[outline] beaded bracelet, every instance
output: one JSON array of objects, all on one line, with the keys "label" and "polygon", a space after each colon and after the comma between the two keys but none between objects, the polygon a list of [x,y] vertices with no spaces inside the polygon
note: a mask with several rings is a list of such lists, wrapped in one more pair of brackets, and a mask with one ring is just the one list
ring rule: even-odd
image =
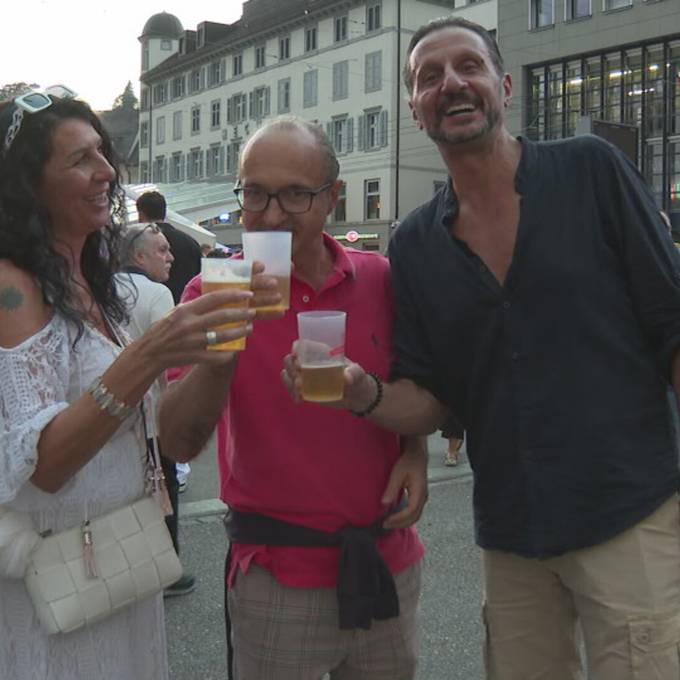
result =
[{"label": "beaded bracelet", "polygon": [[372,402],[364,409],[360,411],[350,410],[354,415],[360,417],[364,417],[370,414],[381,402],[383,395],[383,384],[379,376],[374,372],[367,372],[367,375],[373,378],[377,388],[376,395]]},{"label": "beaded bracelet", "polygon": [[102,411],[113,417],[123,421],[133,413],[136,407],[131,406],[116,398],[102,382],[102,378],[100,375],[92,384],[89,388],[88,392]]}]

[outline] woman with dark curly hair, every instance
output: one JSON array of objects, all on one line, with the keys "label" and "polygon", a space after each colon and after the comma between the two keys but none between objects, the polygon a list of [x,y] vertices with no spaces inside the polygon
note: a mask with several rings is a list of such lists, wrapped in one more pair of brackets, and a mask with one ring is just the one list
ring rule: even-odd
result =
[{"label": "woman with dark curly hair", "polygon": [[[118,326],[127,313],[114,284],[118,242],[124,218],[123,196],[110,138],[92,110],[82,101],[37,92],[0,105],[0,513],[24,513],[38,533],[61,532],[135,501],[144,495],[144,448],[139,405],[150,385],[170,366],[194,364],[196,373],[229,371],[231,353],[208,350],[207,344],[229,341],[249,332],[251,327],[209,330],[226,322],[253,318],[254,310],[222,308],[250,297],[252,292],[226,291],[211,293],[175,309],[135,342],[128,343]],[[19,680],[164,680],[167,676],[162,597],[151,597],[76,632],[48,636],[41,628],[21,576],[26,563],[21,539],[4,541],[0,529],[0,678]],[[261,278],[262,305],[277,297],[266,293],[271,281]]]}]

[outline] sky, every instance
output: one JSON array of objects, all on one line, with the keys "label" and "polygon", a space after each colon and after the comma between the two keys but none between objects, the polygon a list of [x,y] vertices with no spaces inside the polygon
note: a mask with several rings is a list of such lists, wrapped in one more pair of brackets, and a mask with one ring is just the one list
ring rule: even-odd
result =
[{"label": "sky", "polygon": [[148,18],[154,14],[165,11],[175,15],[186,29],[195,30],[199,22],[206,20],[229,24],[241,17],[243,0],[8,0],[3,13],[7,23],[0,42],[0,86],[16,82],[36,83],[42,87],[64,83],[97,110],[109,109],[117,96],[123,92],[128,81],[132,81],[135,92],[139,97],[139,78],[141,58],[141,46],[138,39]]}]

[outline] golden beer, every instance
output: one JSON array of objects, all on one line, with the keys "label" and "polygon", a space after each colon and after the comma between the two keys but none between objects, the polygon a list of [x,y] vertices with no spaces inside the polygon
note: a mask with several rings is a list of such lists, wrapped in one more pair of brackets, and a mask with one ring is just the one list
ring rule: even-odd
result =
[{"label": "golden beer", "polygon": [[342,361],[338,363],[309,364],[301,366],[302,390],[302,396],[304,400],[314,402],[329,402],[341,400],[344,394],[344,371],[345,365]]},{"label": "golden beer", "polygon": [[[248,281],[238,282],[228,282],[222,281],[218,282],[202,280],[202,293],[205,294],[219,290],[231,289],[246,290],[250,290],[250,284]],[[246,343],[246,337],[244,336],[235,340],[208,346],[209,350],[218,350],[239,351],[245,349]],[[211,329],[216,331],[243,326],[247,326],[247,321],[241,321],[219,325]],[[248,299],[232,304],[225,304],[219,308],[230,309],[248,307]]]},{"label": "golden beer", "polygon": [[284,276],[271,276],[277,280],[277,290],[281,295],[282,299],[280,303],[273,305],[258,307],[256,311],[284,311],[289,309],[290,303],[290,275]]}]

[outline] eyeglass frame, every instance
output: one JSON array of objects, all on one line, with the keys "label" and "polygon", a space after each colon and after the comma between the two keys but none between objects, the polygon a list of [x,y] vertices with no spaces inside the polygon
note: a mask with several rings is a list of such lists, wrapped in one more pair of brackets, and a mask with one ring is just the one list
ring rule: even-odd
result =
[{"label": "eyeglass frame", "polygon": [[[315,189],[311,189],[291,187],[285,187],[275,192],[267,192],[263,190],[263,193],[268,197],[263,208],[258,210],[254,210],[245,208],[242,202],[241,194],[245,188],[239,183],[234,187],[233,192],[236,195],[237,201],[242,210],[249,213],[263,213],[267,210],[272,198],[276,197],[279,206],[282,211],[291,214],[304,214],[310,211],[312,207],[314,199],[321,193],[327,190],[333,186],[334,182],[329,182]],[[309,205],[305,210],[299,211],[292,211],[285,209],[280,200],[279,196],[281,192],[295,189],[309,195]]]},{"label": "eyeglass frame", "polygon": [[136,229],[137,233],[135,233],[129,241],[124,242],[124,250],[122,254],[127,258],[133,250],[133,246],[138,239],[149,230],[155,235],[164,233],[158,223],[153,222],[145,225],[141,229]]},{"label": "eyeglass frame", "polygon": [[[11,120],[4,138],[2,152],[7,153],[19,132],[22,124],[25,113],[34,114],[49,108],[54,103],[53,99],[72,98],[77,97],[77,93],[66,86],[61,84],[57,84],[48,87],[43,90],[32,90],[16,97],[11,101],[14,108]],[[42,105],[33,105],[27,100],[37,95],[42,96],[43,100]]]}]

